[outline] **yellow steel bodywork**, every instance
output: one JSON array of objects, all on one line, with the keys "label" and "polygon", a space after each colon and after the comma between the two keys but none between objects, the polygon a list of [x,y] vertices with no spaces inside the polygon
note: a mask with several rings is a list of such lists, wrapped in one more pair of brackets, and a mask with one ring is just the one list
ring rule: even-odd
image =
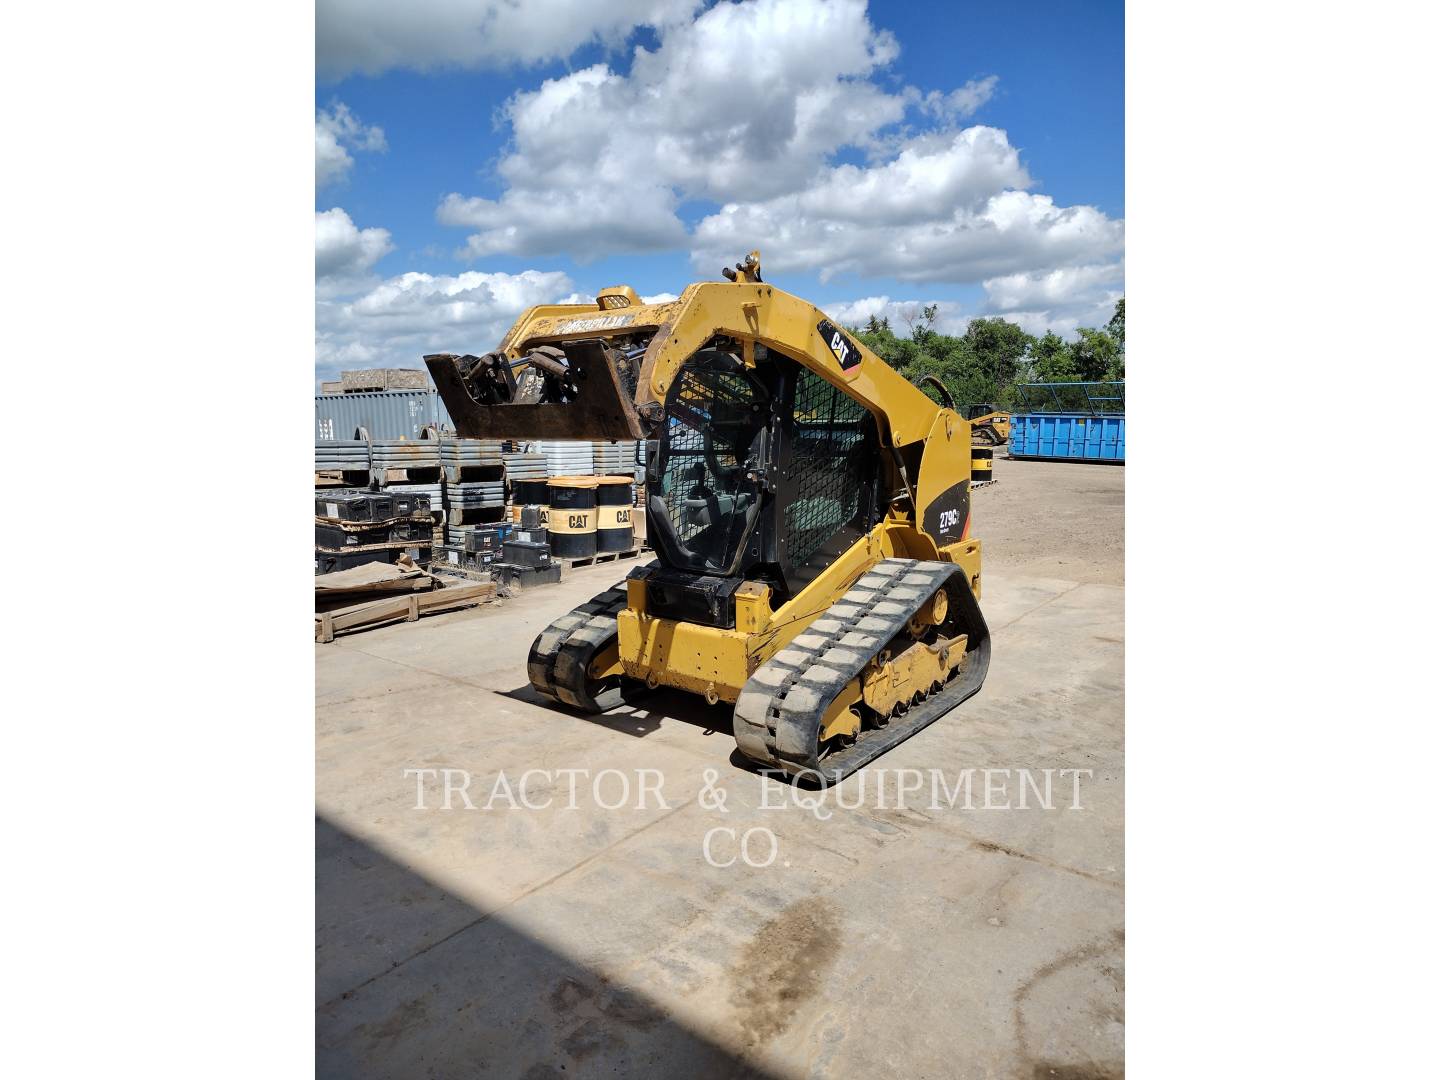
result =
[{"label": "yellow steel bodywork", "polygon": [[[685,362],[718,335],[735,341],[744,363],[754,367],[757,344],[779,352],[812,371],[866,407],[875,418],[881,443],[911,463],[893,486],[909,488],[913,507],[892,506],[889,515],[786,603],[771,611],[769,585],[747,581],[736,594],[736,626],[724,629],[654,617],[647,612],[644,582],[628,582],[628,607],[618,613],[618,655],[607,648],[591,666],[591,677],[620,672],[653,686],[666,685],[733,704],[751,674],[817,618],[879,560],[890,557],[949,561],[961,565],[977,598],[980,591],[980,542],[970,537],[968,516],[955,541],[939,547],[925,527],[927,508],[971,476],[971,424],[953,410],[940,406],[852,336],[846,344],[859,349],[860,361],[844,369],[817,327],[827,317],[813,305],[759,280],[757,256],[752,270],[741,269],[734,281],[692,283],[675,301],[644,305],[628,287],[603,290],[595,305],[542,305],[527,310],[506,334],[499,351],[516,360],[537,346],[569,340],[621,338],[654,330],[642,359],[635,396],[637,410],[658,420],[668,391]],[[861,679],[855,679],[827,711],[821,737],[851,733],[858,720],[850,707],[862,698]],[[900,472],[892,458],[887,467]]]},{"label": "yellow steel bodywork", "polygon": [[992,427],[1001,442],[1008,441],[1011,419],[1011,413],[998,411],[970,419],[971,428]]},{"label": "yellow steel bodywork", "polygon": [[961,564],[978,591],[980,567],[980,542],[971,539],[938,551],[928,537],[900,519],[888,518],[848,549],[801,592],[772,612],[769,605],[769,586],[749,581],[736,593],[736,628],[722,629],[655,617],[647,613],[644,582],[628,582],[628,607],[618,614],[619,662],[625,674],[654,686],[665,685],[733,703],[751,674],[828,609],[849,587],[881,559],[893,557],[943,559]]}]

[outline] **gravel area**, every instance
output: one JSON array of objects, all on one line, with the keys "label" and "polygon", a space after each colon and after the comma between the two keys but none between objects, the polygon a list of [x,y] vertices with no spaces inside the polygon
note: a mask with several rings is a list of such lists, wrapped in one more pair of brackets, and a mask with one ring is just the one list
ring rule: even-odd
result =
[{"label": "gravel area", "polygon": [[1124,466],[1013,460],[1004,456],[1003,450],[996,453],[994,471],[997,481],[972,493],[972,534],[981,540],[985,572],[1063,579],[1083,583],[1124,585]]}]

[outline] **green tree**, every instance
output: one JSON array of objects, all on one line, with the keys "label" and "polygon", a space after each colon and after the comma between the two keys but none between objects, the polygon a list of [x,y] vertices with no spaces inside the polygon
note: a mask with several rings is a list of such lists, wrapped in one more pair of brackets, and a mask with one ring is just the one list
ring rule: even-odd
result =
[{"label": "green tree", "polygon": [[1100,381],[1109,378],[1116,365],[1121,362],[1121,354],[1118,342],[1106,331],[1081,326],[1077,331],[1077,339],[1069,348],[1075,372],[1080,381]]},{"label": "green tree", "polygon": [[1111,337],[1115,339],[1122,354],[1125,348],[1125,299],[1123,295],[1117,302],[1115,310],[1106,328]]},{"label": "green tree", "polygon": [[980,370],[998,386],[1007,385],[1014,382],[1036,340],[1019,326],[1001,318],[982,318],[970,321],[964,336]]},{"label": "green tree", "polygon": [[932,327],[938,315],[938,305],[932,304],[923,307],[919,316],[910,319],[911,340],[922,347],[933,337],[938,336]]},{"label": "green tree", "polygon": [[937,376],[959,405],[991,401],[1006,409],[1020,406],[1016,383],[1027,381],[1068,382],[1124,378],[1124,306],[1122,298],[1106,329],[1079,328],[1075,342],[1067,342],[1052,330],[1037,338],[1016,324],[999,317],[972,319],[962,335],[937,332],[938,305],[928,305],[905,316],[909,337],[897,335],[886,318],[871,317],[864,330],[851,330],[859,340],[912,382],[927,374]]},{"label": "green tree", "polygon": [[1078,379],[1070,347],[1055,331],[1047,331],[1043,337],[1037,340],[1031,351],[1034,381],[1045,382],[1076,381]]},{"label": "green tree", "polygon": [[1114,314],[1107,325],[1107,331],[1118,344],[1118,355],[1110,364],[1105,378],[1111,380],[1123,380],[1125,376],[1125,299],[1123,295],[1117,302]]}]

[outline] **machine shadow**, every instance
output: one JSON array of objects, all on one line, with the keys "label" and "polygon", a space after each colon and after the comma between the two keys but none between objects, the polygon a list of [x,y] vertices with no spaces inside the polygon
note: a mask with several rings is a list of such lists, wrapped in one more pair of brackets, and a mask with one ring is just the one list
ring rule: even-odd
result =
[{"label": "machine shadow", "polygon": [[591,1075],[762,1078],[774,1076],[681,1024],[654,1001],[562,955],[498,915],[487,915],[331,822],[316,815],[316,1075],[322,1077],[488,1076],[544,1080]]},{"label": "machine shadow", "polygon": [[611,730],[640,738],[653,733],[667,720],[699,727],[708,734],[720,733],[729,736],[732,730],[732,706],[723,702],[713,706],[707,705],[703,698],[678,690],[662,687],[652,691],[642,691],[633,703],[623,705],[602,714],[585,713],[554,701],[527,685],[499,693],[503,696],[537,706]]}]

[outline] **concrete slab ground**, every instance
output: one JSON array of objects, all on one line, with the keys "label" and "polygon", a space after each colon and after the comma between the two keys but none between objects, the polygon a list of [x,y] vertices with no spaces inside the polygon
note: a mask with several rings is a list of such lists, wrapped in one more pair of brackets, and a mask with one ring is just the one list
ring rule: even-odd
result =
[{"label": "concrete slab ground", "polygon": [[[600,718],[544,708],[526,686],[525,653],[548,621],[620,579],[634,563],[603,564],[506,603],[358,633],[316,648],[317,844],[317,1061],[320,1075],[374,1077],[464,1076],[1099,1077],[1123,1075],[1123,468],[998,460],[997,484],[974,493],[974,531],[986,544],[982,605],[995,641],[988,681],[976,697],[846,781],[813,812],[794,804],[795,789],[752,774],[733,760],[728,708],[668,692]],[[451,810],[444,809],[444,769],[451,769]]]}]

